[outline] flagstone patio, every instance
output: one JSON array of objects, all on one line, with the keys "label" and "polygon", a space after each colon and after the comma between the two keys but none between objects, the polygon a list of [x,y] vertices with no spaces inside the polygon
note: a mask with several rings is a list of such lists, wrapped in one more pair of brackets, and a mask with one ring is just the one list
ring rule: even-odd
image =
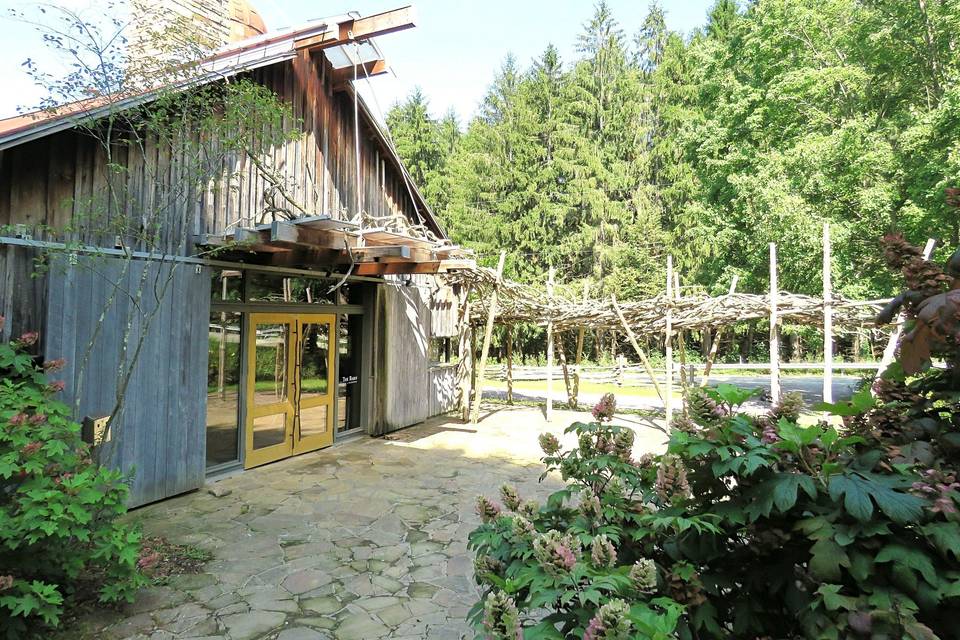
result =
[{"label": "flagstone patio", "polygon": [[[489,407],[477,428],[450,418],[438,418],[380,439],[363,438],[220,480],[215,486],[230,493],[218,498],[205,489],[139,509],[130,515],[142,523],[146,534],[166,536],[171,542],[195,545],[214,553],[203,573],[172,578],[167,585],[148,588],[125,610],[87,616],[71,638],[166,640],[176,638],[248,640],[272,640],[473,638],[464,618],[479,595],[472,577],[472,557],[466,547],[468,533],[479,523],[473,507],[478,493],[495,496],[501,483],[515,483],[524,498],[542,499],[561,485],[556,478],[537,483],[541,470],[537,435],[546,430],[556,433],[584,415],[558,411],[549,426],[538,409]],[[638,429],[637,452],[659,449],[664,435],[652,429]]]}]

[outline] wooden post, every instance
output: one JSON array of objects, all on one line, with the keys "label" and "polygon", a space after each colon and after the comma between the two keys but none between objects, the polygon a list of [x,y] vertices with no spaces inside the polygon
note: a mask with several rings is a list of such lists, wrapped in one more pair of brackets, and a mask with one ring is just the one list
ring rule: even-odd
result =
[{"label": "wooden post", "polygon": [[457,373],[458,377],[458,385],[460,390],[459,407],[461,419],[465,422],[469,419],[471,381],[469,373],[472,369],[471,355],[469,351],[470,347],[470,304],[469,297],[471,288],[467,287],[464,292],[464,296],[461,305],[458,332],[458,352],[459,360]]},{"label": "wooden post", "polygon": [[562,336],[558,336],[555,340],[556,351],[560,362],[567,396],[567,404],[568,408],[575,409],[576,405],[573,398],[572,378],[569,371]]},{"label": "wooden post", "polygon": [[492,333],[497,310],[497,304],[498,288],[500,284],[504,267],[506,251],[501,251],[498,262],[496,273],[496,282],[492,290],[488,307],[488,316],[485,329],[479,365],[479,390],[475,392],[471,417],[471,423],[475,425],[478,421],[482,396],[482,389],[486,364],[492,339]]},{"label": "wooden post", "polygon": [[616,300],[615,296],[611,296],[611,303],[626,333],[630,342],[641,361],[647,374],[650,378],[658,396],[664,402],[664,397],[650,362],[645,352],[640,346],[636,339],[635,335],[629,326],[623,313]]},{"label": "wooden post", "polygon": [[[681,389],[684,400],[688,398],[688,383],[685,350],[685,345],[684,332],[682,329],[677,331],[677,339],[680,356],[680,365],[679,369]],[[674,271],[675,299],[678,301],[682,298],[678,272]],[[686,415],[686,404],[684,404],[684,412]]]},{"label": "wooden post", "polygon": [[[552,398],[553,382],[554,335],[553,334],[553,320],[547,322],[547,344],[546,393],[545,419],[548,423],[553,417],[553,402]],[[552,298],[553,293],[554,267],[551,266],[548,271],[547,290],[548,300]]]},{"label": "wooden post", "polygon": [[[875,379],[879,379],[886,369],[893,361],[902,330],[903,324],[907,318],[902,311],[897,318],[897,324],[892,332],[885,349],[879,366],[875,375]],[[923,253],[924,260],[929,260],[936,245],[936,240],[932,238],[927,240]]]},{"label": "wooden post", "polygon": [[[705,388],[708,384],[710,373],[719,348],[721,335],[723,327],[721,326],[716,330],[704,368],[703,380],[700,385]],[[729,290],[728,295],[735,293],[739,277],[738,275],[734,275]]]},{"label": "wooden post", "polygon": [[506,329],[506,356],[507,360],[506,365],[506,377],[507,391],[506,400],[509,405],[513,405],[513,380],[512,376],[513,334],[513,325],[508,325]]},{"label": "wooden post", "polygon": [[672,366],[673,362],[672,345],[672,298],[673,260],[672,255],[667,255],[666,287],[665,337],[665,379],[666,395],[664,399],[667,428],[669,429],[672,421],[672,405],[673,399],[672,395],[673,375]]},{"label": "wooden post", "polygon": [[778,280],[776,243],[770,243],[769,248],[770,292],[769,290],[770,320],[769,349],[770,353],[770,394],[772,403],[777,403],[781,397],[780,380],[780,370],[779,366],[780,356],[779,352],[780,342],[778,310]]},{"label": "wooden post", "polygon": [[832,297],[832,273],[830,227],[828,222],[823,223],[823,315],[824,337],[823,401],[827,403],[833,403],[832,391],[833,377],[833,320]]},{"label": "wooden post", "polygon": [[467,423],[470,419],[470,413],[472,405],[472,399],[477,394],[482,395],[482,389],[478,389],[477,379],[476,358],[477,346],[476,329],[472,324],[470,327],[470,352],[468,361],[470,368],[470,383],[468,399],[464,405],[463,412],[463,421]]},{"label": "wooden post", "polygon": [[[575,364],[572,393],[570,397],[571,408],[576,408],[578,405],[578,399],[581,369],[582,354],[585,335],[585,327],[581,326],[578,331],[575,358]],[[589,301],[589,281],[586,281],[584,285],[583,299],[584,305]]]}]

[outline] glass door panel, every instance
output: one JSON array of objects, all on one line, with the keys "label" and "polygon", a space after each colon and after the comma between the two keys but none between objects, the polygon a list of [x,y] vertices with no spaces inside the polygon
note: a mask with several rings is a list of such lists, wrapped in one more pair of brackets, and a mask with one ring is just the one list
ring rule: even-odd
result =
[{"label": "glass door panel", "polygon": [[296,409],[294,401],[294,355],[292,347],[296,345],[295,318],[285,314],[250,314],[250,329],[247,339],[247,380],[246,390],[247,406],[245,444],[246,453],[244,466],[248,468],[276,460],[290,455]]},{"label": "glass door panel", "polygon": [[297,316],[299,344],[296,381],[297,403],[296,429],[294,443],[294,452],[299,453],[312,450],[332,444],[333,434],[331,426],[332,418],[333,331],[335,316],[310,314]]}]

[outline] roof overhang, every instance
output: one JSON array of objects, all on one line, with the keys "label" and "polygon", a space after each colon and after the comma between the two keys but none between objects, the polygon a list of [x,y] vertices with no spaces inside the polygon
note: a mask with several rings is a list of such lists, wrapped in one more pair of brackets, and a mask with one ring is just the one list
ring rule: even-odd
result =
[{"label": "roof overhang", "polygon": [[226,254],[256,254],[260,263],[274,266],[301,267],[322,264],[333,266],[349,265],[353,274],[371,276],[395,274],[435,274],[476,267],[472,251],[451,244],[446,240],[435,241],[379,228],[366,228],[354,222],[337,219],[327,216],[310,216],[284,221],[276,221],[250,228],[237,228],[227,234],[198,236],[194,239],[195,245]]},{"label": "roof overhang", "polygon": [[76,102],[56,108],[0,120],[0,151],[76,126],[83,121],[102,117],[148,103],[158,97],[161,91],[180,91],[237,75],[251,70],[294,58],[300,50],[317,51],[357,43],[362,47],[376,52],[377,59],[366,61],[368,73],[384,62],[378,50],[369,40],[373,37],[415,27],[413,6],[407,6],[366,17],[344,15],[321,19],[293,29],[270,33],[226,46],[199,64],[195,72],[189,72],[188,77],[172,86],[167,85],[126,95],[115,95]]}]

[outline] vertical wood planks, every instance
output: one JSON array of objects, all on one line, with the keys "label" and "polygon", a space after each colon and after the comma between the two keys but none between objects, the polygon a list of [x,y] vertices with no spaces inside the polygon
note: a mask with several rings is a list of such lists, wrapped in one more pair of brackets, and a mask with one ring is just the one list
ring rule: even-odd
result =
[{"label": "vertical wood planks", "polygon": [[132,260],[125,273],[124,260],[104,257],[79,256],[74,267],[62,256],[59,266],[50,270],[48,289],[51,303],[46,320],[46,329],[53,336],[45,351],[48,358],[66,357],[69,363],[61,374],[67,383],[63,399],[72,405],[80,360],[93,334],[100,314],[116,285],[122,288],[108,311],[84,374],[82,400],[77,417],[107,415],[113,407],[121,353],[119,344],[131,313],[133,320],[128,353],[130,357],[143,330],[144,316],[132,310],[132,298],[146,272],[145,289],[140,305],[146,314],[155,308],[154,283],[161,287],[167,276],[172,278],[160,309],[147,332],[143,348],[128,387],[125,408],[116,425],[115,464],[125,471],[133,471],[130,501],[132,507],[202,486],[205,470],[205,428],[209,278],[204,267],[196,274],[196,266],[180,263]]}]

